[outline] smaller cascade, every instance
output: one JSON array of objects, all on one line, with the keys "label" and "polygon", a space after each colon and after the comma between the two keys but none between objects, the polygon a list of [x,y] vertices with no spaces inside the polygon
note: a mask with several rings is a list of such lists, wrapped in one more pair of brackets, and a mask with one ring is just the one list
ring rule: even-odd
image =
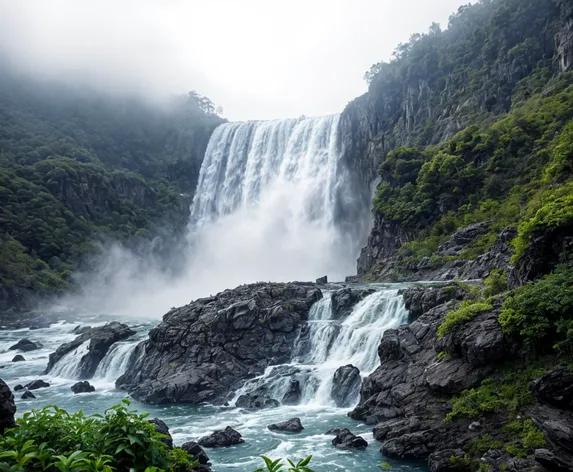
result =
[{"label": "smaller cascade", "polygon": [[71,379],[75,379],[82,357],[89,352],[89,348],[90,340],[88,339],[75,349],[69,352],[58,361],[53,368],[50,373],[52,376]]},{"label": "smaller cascade", "polygon": [[94,380],[102,380],[108,382],[115,382],[115,380],[125,373],[129,365],[132,356],[138,344],[137,342],[132,342],[130,343],[118,343],[113,346],[99,364],[94,375]]}]

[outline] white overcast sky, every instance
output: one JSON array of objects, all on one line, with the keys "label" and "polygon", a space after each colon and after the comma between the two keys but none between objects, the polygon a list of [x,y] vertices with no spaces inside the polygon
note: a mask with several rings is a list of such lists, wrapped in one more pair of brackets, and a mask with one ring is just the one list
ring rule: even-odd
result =
[{"label": "white overcast sky", "polygon": [[70,0],[0,0],[0,47],[30,71],[76,80],[88,80],[90,85],[118,91],[133,91],[155,97],[194,89],[210,98],[224,108],[224,115],[231,120],[264,119],[330,114],[342,111],[347,102],[366,91],[363,74],[375,62],[389,59],[396,45],[407,40],[412,33],[425,32],[434,20],[445,28],[450,14],[467,1],[453,0]]}]

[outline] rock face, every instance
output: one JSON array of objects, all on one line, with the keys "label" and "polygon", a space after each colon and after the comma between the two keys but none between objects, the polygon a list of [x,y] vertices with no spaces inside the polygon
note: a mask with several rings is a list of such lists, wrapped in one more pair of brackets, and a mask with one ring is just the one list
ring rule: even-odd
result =
[{"label": "rock face", "polygon": [[239,381],[262,373],[267,366],[284,363],[290,360],[294,343],[300,331],[301,323],[306,320],[311,306],[323,296],[320,290],[312,283],[294,283],[282,284],[258,283],[224,291],[215,296],[197,300],[186,306],[172,310],[164,316],[163,322],[149,333],[149,339],[140,345],[143,353],[116,383],[118,387],[128,390],[133,397],[142,402],[158,404],[183,402],[190,403],[221,401]]},{"label": "rock face", "polygon": [[532,418],[538,427],[543,433],[551,451],[544,450],[536,451],[536,460],[550,470],[573,470],[573,372],[564,367],[557,367],[534,382],[532,388],[538,404],[532,414]]},{"label": "rock face", "polygon": [[368,442],[361,437],[355,435],[347,429],[337,430],[337,436],[332,440],[332,444],[338,449],[341,449],[345,450],[350,449],[363,449],[368,446]]},{"label": "rock face", "polygon": [[74,394],[87,393],[93,392],[95,391],[95,387],[91,385],[88,381],[81,381],[72,385],[71,389]]},{"label": "rock face", "polygon": [[231,427],[227,427],[223,430],[216,431],[210,435],[203,437],[199,439],[198,444],[203,447],[212,448],[226,447],[243,443],[245,443],[240,434]]},{"label": "rock face", "polygon": [[49,383],[40,379],[31,382],[25,385],[24,388],[28,390],[35,390],[37,389],[50,387]]},{"label": "rock face", "polygon": [[347,316],[351,313],[354,306],[368,296],[376,291],[373,289],[357,289],[348,287],[343,289],[338,290],[331,294],[332,310],[332,315],[334,319],[340,319]]},{"label": "rock face", "polygon": [[27,352],[39,349],[42,347],[42,343],[35,343],[27,339],[22,339],[17,343],[9,348],[9,350],[19,350],[25,352]]},{"label": "rock face", "polygon": [[350,407],[356,398],[361,386],[361,378],[359,369],[350,364],[337,369],[334,374],[331,395],[337,406],[341,408]]},{"label": "rock face", "polygon": [[446,303],[452,300],[461,300],[467,294],[465,290],[458,285],[455,284],[438,287],[413,287],[406,290],[402,290],[400,293],[403,297],[406,309],[410,311],[410,321],[414,321],[424,313],[439,305]]},{"label": "rock face", "polygon": [[16,406],[14,400],[14,396],[7,384],[0,378],[0,434],[3,434],[5,429],[15,426],[14,416],[16,412]]},{"label": "rock face", "polygon": [[300,432],[304,429],[299,418],[293,418],[286,421],[274,424],[268,425],[268,429],[272,431],[278,431],[292,433],[296,433]]},{"label": "rock face", "polygon": [[76,374],[76,378],[83,379],[88,379],[92,378],[100,361],[103,359],[113,344],[136,333],[125,324],[117,322],[112,322],[103,326],[89,329],[85,331],[73,341],[62,345],[53,353],[49,357],[49,361],[45,373],[49,373],[60,359],[72,350],[76,349],[85,342],[89,342],[88,351],[82,358],[78,366],[78,370]]}]

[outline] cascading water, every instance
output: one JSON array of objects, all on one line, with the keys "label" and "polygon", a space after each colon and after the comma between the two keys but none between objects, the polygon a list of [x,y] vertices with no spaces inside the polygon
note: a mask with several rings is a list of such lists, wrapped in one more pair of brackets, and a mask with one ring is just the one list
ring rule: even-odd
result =
[{"label": "cascading water", "polygon": [[248,382],[236,393],[234,401],[244,394],[262,389],[272,398],[281,400],[286,393],[293,378],[297,378],[302,386],[302,403],[316,406],[332,404],[331,393],[334,372],[341,366],[351,364],[358,368],[363,376],[373,371],[379,363],[377,350],[384,331],[398,326],[406,321],[408,312],[405,307],[402,296],[398,294],[398,290],[381,290],[367,297],[355,306],[350,315],[342,321],[333,318],[330,294],[325,292],[325,297],[313,306],[309,314],[309,330],[308,337],[300,337],[295,347],[293,363],[286,365],[268,367],[264,374]]},{"label": "cascading water", "polygon": [[133,342],[129,343],[118,343],[113,345],[105,356],[100,362],[94,374],[94,380],[102,380],[111,383],[124,374],[130,362],[133,353],[137,346],[138,342]]},{"label": "cascading water", "polygon": [[58,361],[50,372],[52,376],[71,379],[75,378],[82,357],[88,352],[89,348],[90,340],[87,340],[75,349],[69,352]]}]

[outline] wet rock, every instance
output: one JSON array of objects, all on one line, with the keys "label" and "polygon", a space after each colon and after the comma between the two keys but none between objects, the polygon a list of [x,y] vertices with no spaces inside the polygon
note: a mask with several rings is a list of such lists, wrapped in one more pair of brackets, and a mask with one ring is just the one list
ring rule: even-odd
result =
[{"label": "wet rock", "polygon": [[149,423],[153,424],[157,432],[165,436],[167,436],[160,440],[169,448],[173,448],[173,440],[171,435],[169,431],[169,427],[161,419],[155,418],[149,421]]},{"label": "wet rock", "polygon": [[9,348],[9,350],[20,350],[24,352],[27,352],[39,349],[42,347],[42,344],[33,342],[27,339],[22,339],[17,343]]},{"label": "wet rock", "polygon": [[78,379],[88,379],[92,378],[100,361],[103,359],[113,344],[136,333],[125,324],[117,322],[112,322],[103,326],[89,329],[85,331],[73,341],[59,346],[56,351],[49,356],[49,361],[45,373],[49,373],[60,359],[61,359],[68,353],[82,345],[85,342],[89,342],[87,353],[82,356],[78,366],[78,370],[75,374]]},{"label": "wet rock", "polygon": [[87,393],[93,392],[95,391],[95,387],[91,385],[88,381],[82,381],[75,383],[71,388],[71,389],[74,394]]},{"label": "wet rock", "polygon": [[33,393],[28,390],[27,390],[22,394],[21,399],[25,400],[30,399],[35,399],[36,397]]},{"label": "wet rock", "polygon": [[[162,323],[150,331],[148,340],[140,344],[142,356],[134,356],[134,362],[116,382],[117,387],[125,389],[137,400],[152,404],[183,403],[223,402],[242,380],[261,375],[268,366],[290,362],[295,342],[312,305],[323,297],[321,292],[313,283],[257,283],[222,292],[214,296],[197,300],[183,307],[174,309],[165,315]],[[246,401],[244,407],[253,407]]]},{"label": "wet rock", "polygon": [[376,291],[373,289],[366,289],[345,288],[338,290],[331,294],[332,310],[332,317],[335,319],[340,319],[346,317],[351,313],[354,306],[368,296]]},{"label": "wet rock", "polygon": [[361,437],[355,435],[347,429],[345,428],[340,431],[332,441],[333,446],[339,449],[365,449],[368,445],[367,441]]},{"label": "wet rock", "polygon": [[12,362],[20,362],[25,361],[25,359],[22,355],[18,354],[12,360]]},{"label": "wet rock", "polygon": [[92,331],[92,327],[87,325],[85,326],[79,325],[72,329],[71,333],[80,335],[90,331],[91,329]]},{"label": "wet rock", "polygon": [[268,425],[268,429],[272,431],[279,431],[283,432],[296,433],[300,432],[304,429],[299,418],[293,418],[286,421],[279,423]]},{"label": "wet rock", "polygon": [[239,444],[244,443],[240,433],[239,433],[232,428],[228,426],[223,430],[218,430],[208,436],[203,437],[199,439],[198,444],[203,447],[209,448],[213,448],[226,447]]},{"label": "wet rock", "polygon": [[19,391],[24,390],[24,388],[21,384],[17,384],[14,388],[14,391]]},{"label": "wet rock", "polygon": [[31,382],[25,385],[24,388],[30,390],[35,390],[37,389],[50,387],[49,383],[40,379]]},{"label": "wet rock", "polygon": [[328,277],[326,276],[324,276],[317,279],[316,280],[316,284],[321,285],[326,285],[328,282]]},{"label": "wet rock", "polygon": [[14,416],[16,412],[16,406],[14,400],[14,396],[12,392],[6,383],[0,378],[0,434],[3,434],[5,429],[15,426]]},{"label": "wet rock", "polygon": [[198,461],[202,465],[208,465],[210,461],[208,456],[203,449],[197,442],[192,441],[184,443],[179,447],[184,450],[193,457],[193,459]]},{"label": "wet rock", "polygon": [[302,393],[301,390],[300,381],[295,379],[290,379],[289,386],[287,391],[283,397],[281,403],[285,405],[298,405],[300,402]]},{"label": "wet rock", "polygon": [[335,436],[339,434],[343,431],[343,428],[332,428],[325,432],[326,435],[335,435]]},{"label": "wet rock", "polygon": [[271,398],[265,394],[250,393],[239,396],[236,402],[236,406],[240,408],[245,408],[251,410],[267,408],[274,408],[280,406],[280,403],[275,399]]},{"label": "wet rock", "polygon": [[351,406],[358,396],[361,385],[361,378],[359,369],[351,365],[339,367],[334,374],[331,395],[338,407],[343,408]]}]

